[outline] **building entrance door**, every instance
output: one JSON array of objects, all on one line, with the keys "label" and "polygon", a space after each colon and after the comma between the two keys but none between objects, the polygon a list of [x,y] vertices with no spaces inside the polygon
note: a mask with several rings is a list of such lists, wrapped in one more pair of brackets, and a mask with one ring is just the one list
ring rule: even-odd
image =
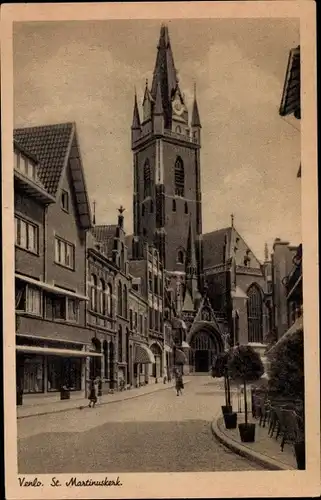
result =
[{"label": "building entrance door", "polygon": [[209,352],[206,350],[197,350],[195,353],[195,371],[198,372],[208,372],[209,370]]}]

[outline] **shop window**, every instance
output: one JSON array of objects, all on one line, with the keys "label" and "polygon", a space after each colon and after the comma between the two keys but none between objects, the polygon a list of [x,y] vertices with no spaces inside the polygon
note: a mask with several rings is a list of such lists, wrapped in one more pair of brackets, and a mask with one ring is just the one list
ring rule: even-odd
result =
[{"label": "shop window", "polygon": [[27,221],[19,217],[15,216],[15,245],[21,248],[29,251],[34,253],[38,253],[38,226]]},{"label": "shop window", "polygon": [[24,393],[42,393],[44,390],[44,356],[32,355],[26,355],[24,362]]}]

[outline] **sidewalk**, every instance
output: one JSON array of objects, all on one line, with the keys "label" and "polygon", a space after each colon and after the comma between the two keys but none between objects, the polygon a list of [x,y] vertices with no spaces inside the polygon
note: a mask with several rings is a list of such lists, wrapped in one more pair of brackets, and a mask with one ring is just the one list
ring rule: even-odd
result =
[{"label": "sidewalk", "polygon": [[[215,437],[224,445],[236,453],[260,465],[269,470],[290,470],[297,469],[296,457],[295,456],[293,446],[289,444],[285,444],[283,453],[280,448],[281,438],[276,441],[275,437],[271,438],[268,434],[268,426],[264,427],[259,426],[259,421],[249,416],[249,423],[256,423],[255,432],[255,443],[242,443],[240,437],[238,428],[227,430],[225,427],[223,416],[218,416],[212,424],[212,431]],[[237,423],[244,423],[244,413],[237,413]]]},{"label": "sidewalk", "polygon": [[[72,394],[70,400],[50,399],[44,400],[43,398],[40,404],[29,404],[25,406],[17,406],[17,419],[21,419],[30,417],[70,411],[79,408],[81,408],[88,405],[88,399],[77,394],[74,398]],[[175,384],[172,382],[165,384],[159,382],[152,385],[148,385],[138,388],[132,388],[132,389],[120,392],[116,392],[113,394],[106,394],[101,397],[100,400],[99,406],[118,402],[131,399],[150,394],[155,392],[172,388],[173,389]],[[184,384],[188,383],[190,381],[185,379]]]}]

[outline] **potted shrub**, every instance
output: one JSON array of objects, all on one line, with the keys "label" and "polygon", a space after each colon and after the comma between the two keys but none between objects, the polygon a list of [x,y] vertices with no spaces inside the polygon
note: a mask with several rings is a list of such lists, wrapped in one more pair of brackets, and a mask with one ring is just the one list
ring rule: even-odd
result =
[{"label": "potted shrub", "polygon": [[299,328],[280,340],[271,350],[267,355],[270,361],[269,368],[269,390],[274,393],[297,401],[301,401],[302,405],[302,416],[301,425],[294,446],[298,470],[305,470],[305,442],[304,419],[304,350],[303,329]]},{"label": "potted shrub", "polygon": [[232,350],[228,360],[228,371],[231,379],[243,385],[244,393],[244,404],[245,422],[238,425],[241,439],[242,442],[254,442],[255,438],[255,423],[248,423],[248,416],[247,391],[247,384],[260,379],[264,372],[264,368],[259,354],[250,346],[238,346]]},{"label": "potted shrub", "polygon": [[218,354],[212,367],[212,378],[220,378],[224,377],[225,404],[222,408],[223,415],[226,413],[231,413],[232,409],[230,393],[230,388],[229,377],[227,368],[228,352],[224,352]]},{"label": "potted shrub", "polygon": [[225,402],[225,406],[222,406],[222,411],[225,424],[227,429],[232,429],[236,428],[237,424],[237,413],[233,411],[231,403],[230,384],[228,369],[228,359],[229,355],[227,351],[218,355],[212,368],[212,376],[215,378],[220,378],[224,377]]}]

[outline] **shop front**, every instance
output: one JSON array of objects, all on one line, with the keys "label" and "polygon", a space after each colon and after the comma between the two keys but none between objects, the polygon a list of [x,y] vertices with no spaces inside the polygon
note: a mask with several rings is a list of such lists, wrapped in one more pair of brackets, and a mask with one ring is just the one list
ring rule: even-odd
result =
[{"label": "shop front", "polygon": [[142,344],[138,344],[134,346],[135,351],[134,364],[134,378],[135,386],[138,387],[148,384],[149,380],[149,365],[155,363],[155,358],[151,350],[147,345]]},{"label": "shop front", "polygon": [[16,346],[16,366],[17,404],[23,404],[23,396],[27,397],[33,395],[48,395],[56,393],[60,393],[63,388],[71,393],[83,393],[85,396],[86,384],[86,359],[97,355],[97,353],[88,351],[85,345],[78,344],[76,348],[69,344],[67,348],[65,344],[61,343],[59,347],[51,345],[49,342],[38,342],[43,345],[31,345],[37,343],[32,339],[22,339],[20,338]]}]

